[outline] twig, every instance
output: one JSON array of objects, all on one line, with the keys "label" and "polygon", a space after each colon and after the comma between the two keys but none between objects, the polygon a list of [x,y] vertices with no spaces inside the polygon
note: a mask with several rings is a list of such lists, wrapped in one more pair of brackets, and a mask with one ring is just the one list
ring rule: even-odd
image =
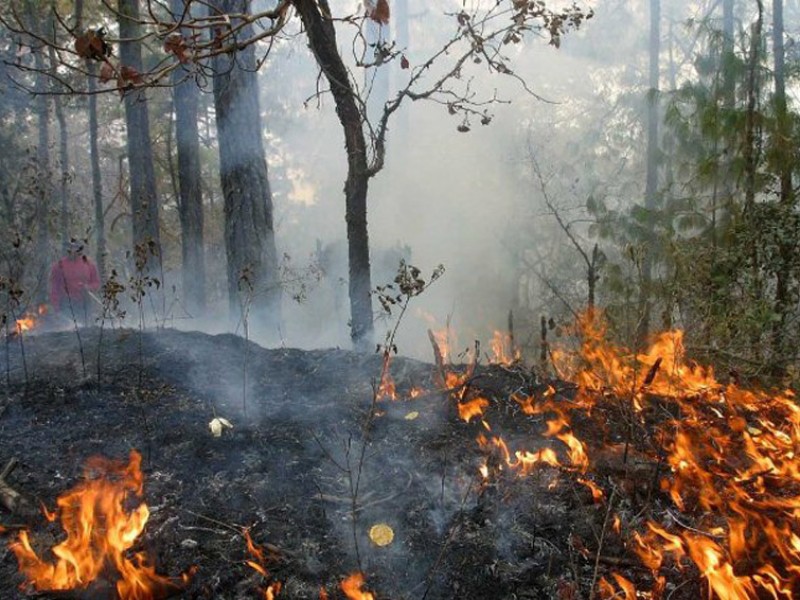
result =
[{"label": "twig", "polygon": [[589,600],[594,600],[596,591],[596,587],[599,574],[599,570],[602,554],[603,545],[606,533],[613,508],[617,489],[616,487],[612,487],[612,491],[609,498],[606,512],[599,540],[598,541],[598,548],[596,553],[591,586],[589,596]]}]

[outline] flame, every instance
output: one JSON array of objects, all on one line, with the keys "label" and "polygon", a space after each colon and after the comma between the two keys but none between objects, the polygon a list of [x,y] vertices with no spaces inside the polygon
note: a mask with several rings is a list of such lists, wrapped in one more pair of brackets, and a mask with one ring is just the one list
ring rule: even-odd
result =
[{"label": "flame", "polygon": [[[249,528],[245,528],[241,530],[245,539],[247,551],[252,558],[245,560],[245,564],[267,579],[271,577],[266,567],[267,558],[263,549],[259,546],[255,544],[249,532]],[[266,588],[260,591],[264,600],[273,600],[280,593],[282,586],[282,582],[271,582]]]},{"label": "flame", "polygon": [[[135,553],[132,561],[126,557],[149,518],[149,510],[143,502],[129,512],[125,507],[131,496],[141,500],[143,489],[143,476],[140,468],[142,455],[132,450],[127,464],[98,457],[89,460],[84,470],[84,480],[73,489],[58,498],[57,503],[61,524],[67,536],[65,540],[51,549],[56,560],[53,564],[40,558],[33,549],[27,530],[20,532],[18,540],[10,545],[28,584],[41,591],[85,589],[102,575],[107,576],[111,569],[119,578],[115,584],[120,600],[151,600],[181,587],[181,583],[157,574],[144,553]],[[183,574],[182,584],[187,583],[189,575]]]},{"label": "flame", "polygon": [[30,331],[37,327],[40,321],[40,318],[47,314],[47,306],[43,304],[38,306],[35,312],[25,312],[20,318],[15,320],[15,326],[17,334],[20,334],[24,332]]},{"label": "flame", "polygon": [[481,397],[477,397],[469,401],[459,402],[457,406],[460,418],[465,421],[468,422],[475,418],[481,417],[489,405],[489,401],[486,399]]},{"label": "flame", "polygon": [[396,400],[397,398],[396,384],[390,372],[391,356],[387,350],[384,354],[383,359],[380,382],[376,393],[378,399],[385,399]]},{"label": "flame", "polygon": [[350,600],[375,600],[375,596],[370,592],[362,591],[362,588],[365,584],[363,573],[357,572],[347,577],[344,581],[341,582],[340,586],[346,597]]},{"label": "flame", "polygon": [[510,333],[495,330],[490,345],[493,355],[489,362],[496,364],[507,366],[520,362],[521,358],[521,352],[519,348],[515,348]]},{"label": "flame", "polygon": [[[570,462],[585,469],[586,448],[570,434],[568,411],[581,411],[590,417],[592,408],[607,398],[629,403],[634,415],[650,408],[651,398],[672,402],[677,417],[660,422],[653,436],[670,469],[659,485],[691,525],[670,529],[651,520],[644,532],[633,532],[633,550],[656,577],[656,590],[665,584],[658,572],[668,560],[679,567],[693,563],[707,582],[710,596],[730,600],[765,597],[792,598],[800,583],[800,456],[800,408],[793,393],[743,389],[734,383],[724,384],[716,379],[713,369],[687,361],[682,331],[669,331],[656,336],[645,352],[637,353],[605,341],[605,326],[599,317],[586,316],[577,325],[581,341],[579,352],[553,351],[554,364],[559,374],[579,385],[573,404],[556,406],[551,397],[517,399],[526,414],[556,414],[548,423],[548,433],[570,446]],[[619,597],[607,580],[598,587],[603,597]],[[634,592],[615,575],[614,581],[628,599]]]}]

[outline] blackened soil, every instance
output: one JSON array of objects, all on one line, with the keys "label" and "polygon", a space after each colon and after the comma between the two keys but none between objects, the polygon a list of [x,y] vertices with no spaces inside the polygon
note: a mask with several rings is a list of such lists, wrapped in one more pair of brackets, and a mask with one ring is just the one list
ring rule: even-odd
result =
[{"label": "blackened soil", "polygon": [[[248,567],[242,528],[248,527],[255,542],[270,549],[267,565],[273,580],[282,582],[281,598],[317,599],[323,586],[333,598],[343,598],[338,582],[360,569],[377,598],[478,599],[586,598],[593,580],[617,570],[647,587],[649,573],[637,567],[620,539],[609,530],[606,503],[597,503],[575,474],[546,466],[526,478],[498,471],[487,485],[477,471],[487,457],[474,440],[487,429],[479,420],[465,424],[456,414],[453,397],[435,390],[431,365],[394,357],[390,367],[402,398],[415,386],[430,391],[416,400],[381,401],[370,414],[382,357],[335,350],[265,349],[232,335],[213,336],[168,330],[148,332],[93,330],[41,334],[7,340],[0,352],[5,390],[0,397],[0,468],[12,457],[20,462],[7,481],[17,491],[52,508],[57,497],[80,480],[85,459],[97,455],[124,460],[134,448],[144,456],[145,498],[152,514],[136,550],[145,550],[160,573],[176,576],[192,566],[197,570],[180,597],[211,599],[263,598],[265,579]],[[468,395],[484,394],[492,402],[484,420],[514,447],[534,450],[547,444],[563,456],[563,444],[543,437],[544,418],[524,416],[511,396],[543,388],[528,371],[486,366],[474,375]],[[0,538],[0,598],[10,600],[30,595],[8,545],[17,535],[12,531]],[[63,537],[55,524],[13,514],[0,507],[0,525],[27,525],[40,553]],[[653,496],[645,485],[617,492],[614,509],[631,512]],[[394,542],[382,548],[369,541],[368,530],[377,523],[386,523],[394,530]],[[218,438],[211,435],[208,423],[219,416],[234,424]],[[105,585],[69,596],[115,598]],[[602,445],[614,447],[614,429],[593,432]],[[674,598],[696,597],[699,587],[686,584]],[[615,473],[611,466],[595,475],[600,486]],[[558,395],[568,402],[567,386]]]}]

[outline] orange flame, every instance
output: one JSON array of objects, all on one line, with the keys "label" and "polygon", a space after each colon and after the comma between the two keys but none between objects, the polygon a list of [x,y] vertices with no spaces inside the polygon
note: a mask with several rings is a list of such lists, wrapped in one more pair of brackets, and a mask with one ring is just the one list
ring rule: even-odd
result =
[{"label": "orange flame", "polygon": [[[270,575],[266,567],[267,558],[263,549],[254,543],[247,527],[242,530],[245,540],[247,549],[252,558],[244,561],[247,565],[258,573],[263,577],[269,579]],[[263,596],[264,600],[273,600],[280,593],[282,586],[282,582],[272,582],[264,589],[259,591]]]},{"label": "orange flame", "polygon": [[[140,500],[143,492],[143,476],[140,469],[141,455],[132,450],[128,464],[97,457],[89,460],[85,468],[84,480],[71,491],[58,498],[57,503],[62,526],[67,536],[65,540],[51,549],[57,559],[55,563],[46,562],[33,551],[27,530],[20,532],[18,540],[10,545],[29,584],[40,591],[84,589],[112,568],[119,577],[115,587],[121,600],[151,600],[182,586],[177,581],[156,574],[154,567],[150,566],[144,553],[136,553],[132,562],[126,556],[143,530],[149,516],[149,510],[143,502],[129,512],[125,507],[131,494]],[[182,584],[188,582],[188,576],[184,574]]]},{"label": "orange flame", "polygon": [[377,399],[385,399],[396,400],[397,398],[396,384],[390,372],[391,357],[388,351],[384,353],[380,382],[377,391]]},{"label": "orange flame", "polygon": [[486,398],[478,397],[471,400],[463,402],[459,402],[457,406],[460,418],[465,421],[468,422],[475,418],[481,417],[489,405],[489,401]]},{"label": "orange flame", "polygon": [[32,330],[38,326],[40,318],[41,317],[47,314],[47,305],[43,304],[37,307],[36,312],[27,312],[18,319],[15,320],[15,326],[17,334],[19,334]]},{"label": "orange flame", "polygon": [[517,363],[521,360],[521,353],[519,349],[514,347],[510,334],[495,330],[490,345],[493,355],[490,361],[493,364],[497,364],[507,366]]},{"label": "orange flame", "polygon": [[350,600],[375,600],[374,596],[371,592],[363,591],[362,589],[365,584],[363,573],[357,572],[347,577],[344,581],[341,582],[340,586],[346,597]]},{"label": "orange flame", "polygon": [[[712,369],[687,362],[682,331],[660,333],[646,351],[638,354],[604,341],[605,329],[601,319],[586,317],[580,323],[581,346],[579,354],[554,351],[554,364],[562,377],[568,376],[580,386],[576,398],[569,408],[561,409],[548,400],[538,403],[529,398],[519,402],[528,415],[554,411],[557,416],[548,432],[569,445],[566,410],[589,410],[609,395],[629,402],[634,411],[645,411],[654,396],[673,403],[678,417],[658,424],[655,438],[659,440],[671,472],[659,483],[679,510],[687,513],[692,526],[669,531],[657,523],[649,522],[645,533],[634,533],[634,549],[644,564],[656,574],[669,558],[679,566],[686,561],[693,563],[708,583],[710,595],[723,600],[735,600],[760,597],[791,598],[800,584],[800,463],[800,409],[791,390],[778,393],[744,389],[717,381]],[[615,577],[626,598],[632,593]],[[574,445],[574,460],[580,460],[581,449]],[[656,587],[663,586],[663,577],[656,577]],[[613,585],[607,582],[600,587],[613,591]]]}]

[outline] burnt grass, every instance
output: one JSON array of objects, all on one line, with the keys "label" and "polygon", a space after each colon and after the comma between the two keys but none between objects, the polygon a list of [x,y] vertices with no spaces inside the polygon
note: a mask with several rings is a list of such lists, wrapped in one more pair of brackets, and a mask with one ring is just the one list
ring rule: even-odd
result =
[{"label": "burnt grass", "polygon": [[[414,400],[380,401],[374,419],[368,419],[382,358],[343,350],[266,349],[232,335],[212,336],[197,332],[109,330],[82,329],[83,360],[75,332],[51,332],[4,340],[0,353],[4,390],[0,397],[0,469],[12,457],[20,462],[6,482],[33,501],[53,509],[57,497],[80,481],[85,460],[96,455],[125,460],[133,448],[143,454],[144,496],[152,515],[135,549],[146,551],[159,573],[175,576],[193,566],[197,571],[178,597],[218,599],[263,598],[264,579],[244,563],[249,558],[241,530],[247,526],[256,544],[268,548],[267,570],[284,587],[278,597],[318,599],[321,586],[334,598],[344,598],[337,583],[359,568],[377,598],[479,599],[588,598],[594,577],[619,572],[645,590],[652,588],[652,577],[611,526],[612,514],[619,515],[624,527],[636,527],[666,504],[653,485],[659,467],[646,451],[648,440],[630,435],[623,412],[608,408],[608,414],[574,422],[575,432],[593,452],[593,468],[587,476],[606,491],[606,500],[598,503],[573,472],[545,466],[525,477],[498,470],[486,484],[477,472],[487,455],[474,440],[485,429],[480,421],[462,422],[449,395],[432,391]],[[540,381],[524,367],[479,366],[470,381],[468,397],[480,393],[491,401],[484,420],[513,447],[531,450],[549,445],[564,459],[563,443],[543,437],[546,415],[526,416],[511,395],[538,392],[553,384],[556,402],[569,403],[575,390],[567,383]],[[434,391],[434,366],[395,356],[390,367],[401,397],[407,397],[412,386]],[[17,535],[12,531],[0,537],[0,599],[30,597],[8,545]],[[26,525],[40,554],[64,537],[59,527],[42,519],[19,517],[0,507],[0,525]],[[701,596],[697,574],[687,567],[668,576],[667,590],[675,599]],[[369,540],[368,531],[377,522],[393,527],[394,541],[381,548]],[[114,598],[100,583],[87,591],[37,595],[41,597]],[[217,415],[234,424],[215,439],[208,423]],[[360,475],[355,504],[351,483]],[[634,442],[622,458],[624,438]]]}]

